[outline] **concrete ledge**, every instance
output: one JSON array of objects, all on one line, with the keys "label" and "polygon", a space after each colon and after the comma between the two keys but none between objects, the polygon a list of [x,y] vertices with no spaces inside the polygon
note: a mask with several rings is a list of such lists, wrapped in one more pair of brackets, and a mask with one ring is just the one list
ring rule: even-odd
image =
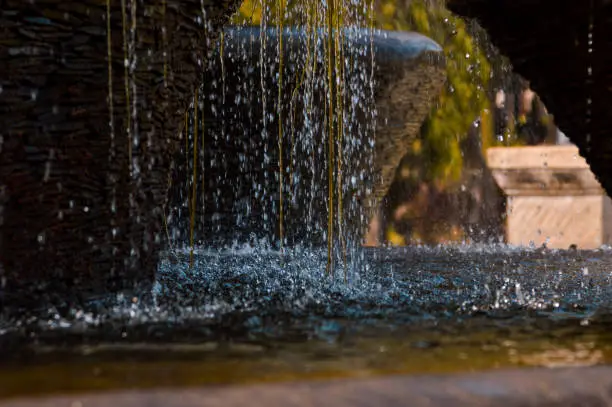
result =
[{"label": "concrete ledge", "polygon": [[490,168],[495,169],[514,169],[537,168],[560,169],[589,169],[587,162],[579,153],[578,148],[572,145],[566,145],[562,146],[540,146],[518,147],[495,147],[487,149],[487,162]]},{"label": "concrete ledge", "polygon": [[536,146],[534,147],[498,147],[487,150],[487,163],[496,182],[503,191],[507,198],[506,242],[512,245],[523,246],[533,244],[538,246],[545,244],[550,248],[566,249],[573,245],[586,249],[594,249],[611,242],[612,234],[612,201],[608,197],[575,146]]},{"label": "concrete ledge", "polygon": [[574,146],[535,146],[533,147],[495,147],[487,150],[487,164],[500,188],[508,195],[514,196],[519,195],[540,195],[544,196],[557,195],[604,195],[604,191],[584,159],[579,154],[578,149]]},{"label": "concrete ledge", "polygon": [[0,401],[0,407],[36,407],[75,406],[86,407],[129,406],[166,407],[179,406],[190,407],[221,406],[230,407],[245,406],[254,407],[293,406],[297,407],[332,406],[336,407],[351,406],[391,407],[396,406],[427,407],[538,406],[568,406],[599,407],[612,406],[612,367],[594,367],[555,369],[523,369],[456,375],[401,376],[378,378],[228,387],[212,387],[192,389],[137,391],[82,395],[49,398]]},{"label": "concrete ledge", "polygon": [[493,176],[498,185],[507,195],[514,196],[580,196],[591,195],[604,196],[604,191],[592,173],[588,168],[570,169],[565,168],[552,170],[539,168],[528,168],[524,169],[501,170],[497,169],[493,170]]},{"label": "concrete ledge", "polygon": [[538,247],[545,243],[548,248],[568,249],[572,244],[582,249],[595,249],[610,243],[612,235],[612,205],[608,197],[599,195],[585,196],[523,196],[508,196],[507,201],[507,212],[506,239],[509,244],[520,246],[528,246],[533,243]]}]

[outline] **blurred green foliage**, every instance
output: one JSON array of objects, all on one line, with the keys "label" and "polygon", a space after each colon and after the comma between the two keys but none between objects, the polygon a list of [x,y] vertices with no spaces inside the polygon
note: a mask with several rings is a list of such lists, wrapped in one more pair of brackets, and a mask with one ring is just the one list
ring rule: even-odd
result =
[{"label": "blurred green foliage", "polygon": [[[487,91],[491,73],[491,66],[486,55],[469,33],[465,22],[438,4],[422,0],[408,1],[400,6],[396,0],[381,1],[380,12],[377,16],[378,25],[386,29],[417,31],[433,39],[443,47],[447,62],[447,72],[448,82],[440,97],[438,102],[423,125],[421,143],[416,143],[415,148],[423,157],[426,164],[426,179],[436,180],[439,185],[457,180],[461,175],[462,166],[461,141],[466,135],[473,122],[488,108],[489,102]],[[492,129],[485,129],[483,136],[489,138],[484,144],[493,144]]]},{"label": "blurred green foliage", "polygon": [[[389,30],[415,31],[430,37],[442,46],[447,60],[448,83],[422,127],[421,139],[414,143],[414,152],[422,156],[421,162],[426,164],[425,177],[429,180],[441,185],[457,180],[461,175],[462,166],[461,141],[466,135],[474,120],[486,113],[490,103],[487,92],[492,74],[492,69],[486,53],[471,35],[465,22],[445,9],[441,0],[377,0],[374,7],[376,27]],[[274,20],[274,1],[260,0],[245,0],[233,21],[237,24],[259,24],[262,16],[262,4],[266,4],[270,23]],[[288,24],[305,24],[304,14],[312,0],[284,0],[286,3]],[[489,146],[496,143],[492,128],[487,124],[491,121],[484,120],[482,129],[483,147]]]}]

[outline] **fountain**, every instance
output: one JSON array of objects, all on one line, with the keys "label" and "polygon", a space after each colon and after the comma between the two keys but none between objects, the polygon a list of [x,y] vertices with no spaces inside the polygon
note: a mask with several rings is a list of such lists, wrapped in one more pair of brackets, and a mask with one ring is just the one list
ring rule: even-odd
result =
[{"label": "fountain", "polygon": [[[218,236],[235,239],[229,232],[242,229],[247,237],[262,230],[264,238],[279,233],[281,247],[287,239],[305,241],[294,228],[286,238],[282,232],[284,211],[309,230],[328,230],[318,237],[328,242],[330,260],[335,238],[364,227],[361,209],[372,212],[390,184],[390,178],[444,80],[443,63],[438,45],[419,35],[392,33],[372,36],[370,29],[303,33],[282,32],[287,42],[286,70],[280,78],[271,66],[276,58],[275,29],[256,32],[229,31],[221,38],[225,48],[219,70],[218,55],[210,58],[218,31],[231,6],[218,8],[195,2],[180,6],[164,2],[157,7],[141,7],[134,1],[76,8],[77,16],[53,14],[53,5],[11,5],[2,13],[12,29],[6,39],[22,45],[12,47],[0,98],[8,121],[2,151],[3,207],[2,246],[3,302],[33,307],[52,298],[77,303],[106,292],[145,291],[153,282],[160,247],[170,236],[166,198],[177,148],[191,149],[191,167],[190,198],[186,199],[179,183],[190,177],[179,169],[170,194],[180,204],[190,201],[188,236],[193,246],[196,215],[201,238],[213,243]],[[299,59],[310,54],[306,41],[312,41],[311,70],[307,72],[310,91],[297,85]],[[229,166],[251,173],[237,192],[223,174]],[[225,233],[215,229],[222,224],[213,219],[233,212],[258,221],[243,228],[238,219],[225,220]],[[291,210],[302,199],[309,199],[310,222],[302,224],[303,214]],[[203,207],[213,211],[208,218],[196,211],[196,193],[207,197]],[[317,168],[291,167],[306,158],[329,163]],[[72,28],[84,34],[67,43],[59,32]],[[259,63],[258,72],[238,72],[235,64]],[[241,60],[254,46],[256,51],[261,42],[267,48],[254,59]],[[328,84],[338,76],[337,107],[329,103],[334,88]],[[35,33],[21,40],[20,25],[31,24]],[[211,148],[198,148],[197,134],[206,128],[202,141]],[[48,38],[45,52],[30,44]],[[247,126],[249,131],[236,136],[235,125]],[[310,97],[308,115],[299,100]],[[275,106],[291,106],[274,118]],[[240,163],[226,157],[237,148]],[[251,107],[254,98],[262,100],[262,109]],[[251,203],[244,208],[244,198],[252,192]],[[328,196],[305,193],[314,188]],[[253,85],[236,91],[236,83]],[[331,34],[338,45],[330,51]],[[82,19],[83,12],[91,21],[91,27]],[[377,106],[380,124],[374,127]],[[206,79],[205,74],[229,83]],[[344,211],[352,223],[345,226]],[[321,63],[334,60],[335,68]],[[315,146],[317,138],[328,147]],[[199,90],[198,80],[207,85]],[[205,70],[207,60],[215,61]],[[283,86],[276,86],[285,75]],[[301,177],[312,182],[297,182]]]},{"label": "fountain", "polygon": [[[240,243],[267,238],[274,244],[278,243],[280,215],[283,211],[283,243],[311,246],[325,244],[329,216],[336,218],[338,235],[355,239],[352,243],[359,244],[365,227],[386,193],[399,162],[417,138],[419,127],[445,80],[444,63],[440,47],[428,38],[415,33],[385,32],[371,34],[366,30],[347,30],[343,36],[345,52],[343,132],[332,153],[334,193],[330,215],[327,182],[330,156],[325,125],[327,87],[323,64],[313,65],[312,59],[323,59],[325,34],[293,30],[283,33],[285,48],[284,93],[282,103],[283,151],[279,154],[278,116],[262,119],[275,110],[278,87],[274,65],[265,72],[258,68],[260,58],[276,55],[279,40],[275,29],[231,28],[224,31],[223,55],[214,54],[203,77],[223,79],[206,80],[201,94],[207,95],[197,116],[202,118],[204,152],[198,169],[197,186],[196,232],[198,240],[208,245]],[[184,204],[193,184],[192,152],[194,139],[190,138],[185,148],[179,152],[170,205],[176,214],[170,222],[180,243],[180,231],[189,230],[191,214]],[[278,176],[281,154],[285,163],[282,171],[284,184],[280,193]],[[266,38],[264,55],[260,50],[262,35]],[[307,44],[321,38],[311,51]],[[284,206],[280,209],[279,196],[285,196]],[[370,81],[375,84],[370,95]]]},{"label": "fountain", "polygon": [[[610,368],[590,366],[612,361],[609,321],[611,253],[608,249],[557,251],[489,245],[363,249],[357,244],[391,182],[392,175],[416,136],[417,129],[444,80],[442,52],[438,44],[417,34],[388,32],[341,24],[339,9],[357,10],[353,18],[364,18],[359,7],[334,1],[335,14],[316,1],[306,2],[311,23],[299,29],[274,26],[264,17],[261,28],[221,28],[236,3],[161,0],[153,6],[136,0],[72,3],[39,0],[27,3],[8,1],[1,15],[6,63],[0,66],[0,106],[3,119],[0,142],[1,222],[0,405],[216,404],[295,404],[438,405],[609,404]],[[564,370],[531,369],[465,374],[469,371],[523,367],[569,367]],[[406,373],[435,375],[423,377],[371,377]],[[272,10],[283,16],[284,2],[279,1]],[[40,49],[40,38],[53,47]]]}]

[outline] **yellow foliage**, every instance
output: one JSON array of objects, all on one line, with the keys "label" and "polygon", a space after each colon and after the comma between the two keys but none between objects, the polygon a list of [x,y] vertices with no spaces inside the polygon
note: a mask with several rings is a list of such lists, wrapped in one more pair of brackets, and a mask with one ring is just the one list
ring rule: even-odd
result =
[{"label": "yellow foliage", "polygon": [[485,91],[489,78],[490,67],[485,55],[477,47],[467,31],[463,21],[443,8],[429,6],[422,1],[415,0],[408,7],[407,16],[401,25],[405,29],[414,30],[429,36],[442,46],[447,60],[448,85],[440,97],[439,102],[433,109],[422,130],[423,144],[422,150],[429,165],[428,178],[444,182],[453,181],[461,177],[462,161],[460,142],[467,133],[473,121],[478,117],[483,108],[483,102],[487,99]]},{"label": "yellow foliage", "polygon": [[385,17],[390,18],[394,17],[396,11],[396,7],[395,2],[386,2],[382,7],[382,13]]},{"label": "yellow foliage", "polygon": [[238,12],[235,16],[233,20],[233,24],[251,24],[256,25],[260,23],[262,18],[262,9],[261,5],[263,0],[244,0]]},{"label": "yellow foliage", "polygon": [[396,246],[402,246],[406,245],[406,239],[401,234],[397,233],[393,226],[392,225],[387,228],[386,235],[386,239],[391,245]]},{"label": "yellow foliage", "polygon": [[490,109],[483,109],[481,116],[481,120],[480,124],[482,137],[482,148],[483,154],[492,144],[494,136],[493,119]]},{"label": "yellow foliage", "polygon": [[[467,133],[472,123],[487,107],[487,96],[485,92],[491,75],[491,66],[486,56],[477,43],[467,30],[465,22],[442,7],[429,4],[424,0],[415,0],[404,3],[393,0],[380,0],[375,11],[375,20],[378,28],[416,31],[428,36],[440,44],[443,48],[447,63],[448,86],[443,91],[422,128],[422,140],[413,147],[413,152],[423,155],[424,161],[429,163],[426,173],[429,179],[441,179],[445,182],[452,182],[461,176],[462,160],[460,143]],[[276,0],[244,0],[234,23],[258,24],[262,17],[262,3],[269,7],[268,18],[270,23],[274,24]],[[304,0],[294,1],[282,0],[291,16],[299,16],[293,10],[299,5],[316,6],[316,0]],[[496,141],[493,139],[484,141],[482,145],[493,145]],[[301,21],[294,21],[294,17],[290,17],[286,24],[295,24]],[[492,130],[486,137],[492,136]]]}]

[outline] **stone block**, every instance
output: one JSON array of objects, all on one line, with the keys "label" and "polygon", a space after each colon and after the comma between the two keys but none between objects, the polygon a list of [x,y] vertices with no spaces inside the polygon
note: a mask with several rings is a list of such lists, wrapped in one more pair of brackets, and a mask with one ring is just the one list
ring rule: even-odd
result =
[{"label": "stone block", "polygon": [[612,201],[606,195],[604,191],[575,146],[538,146],[534,147],[506,147],[492,148],[487,151],[487,163],[497,183],[507,196],[507,205],[506,242],[512,245],[523,246],[534,244],[538,247],[545,243],[548,248],[568,249],[572,244],[582,249],[593,249],[612,243]]},{"label": "stone block", "polygon": [[524,246],[534,243],[537,247],[543,244],[550,248],[566,249],[572,245],[585,249],[594,249],[606,244],[610,244],[612,225],[612,202],[607,196],[589,195],[585,196],[509,196],[507,202],[506,240],[509,245]]}]

